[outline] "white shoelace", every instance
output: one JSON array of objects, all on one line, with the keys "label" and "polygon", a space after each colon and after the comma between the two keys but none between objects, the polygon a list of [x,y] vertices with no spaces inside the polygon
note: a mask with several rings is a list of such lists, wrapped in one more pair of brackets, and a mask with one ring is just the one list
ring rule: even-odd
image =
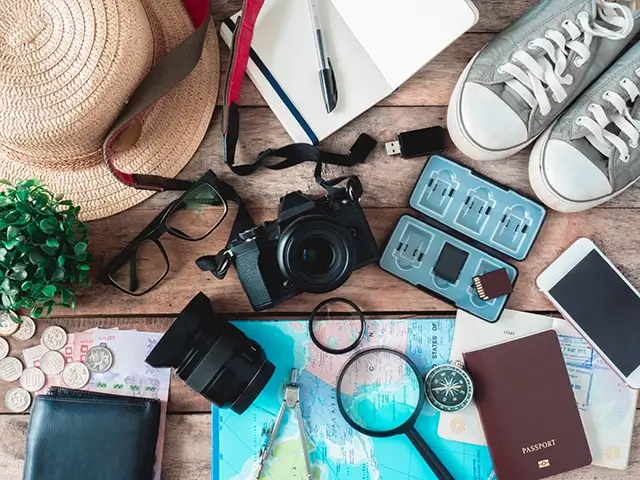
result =
[{"label": "white shoelace", "polygon": [[[633,30],[634,20],[631,10],[626,6],[604,0],[596,0],[598,23],[592,22],[588,12],[580,12],[577,17],[577,24],[571,20],[565,20],[562,24],[563,31],[550,29],[545,32],[545,38],[539,38],[529,42],[527,48],[532,51],[544,50],[545,55],[537,59],[525,50],[516,51],[511,62],[499,67],[497,72],[508,74],[515,78],[505,81],[506,85],[516,93],[533,109],[539,106],[542,116],[551,112],[551,103],[548,95],[550,90],[554,101],[561,104],[568,96],[563,86],[573,84],[573,77],[569,74],[564,75],[568,65],[568,57],[573,52],[577,55],[573,62],[578,67],[582,67],[591,56],[590,47],[594,37],[602,37],[614,40],[626,38]],[[616,30],[604,28],[601,23],[612,25]],[[567,33],[570,40],[566,38]]]},{"label": "white shoelace", "polygon": [[[607,91],[602,95],[603,100],[613,106],[616,111],[609,116],[601,105],[593,103],[587,108],[594,118],[584,116],[576,119],[576,123],[586,128],[590,132],[585,138],[608,159],[613,149],[617,149],[623,162],[628,162],[630,158],[630,148],[638,147],[640,136],[640,121],[633,118],[626,100],[616,92]],[[632,106],[640,96],[640,90],[637,84],[627,77],[620,81],[620,85],[628,95]],[[605,128],[612,123],[620,129],[618,134],[614,134]],[[619,134],[623,133],[628,137],[629,143],[622,139]],[[640,68],[634,73],[640,78]]]}]

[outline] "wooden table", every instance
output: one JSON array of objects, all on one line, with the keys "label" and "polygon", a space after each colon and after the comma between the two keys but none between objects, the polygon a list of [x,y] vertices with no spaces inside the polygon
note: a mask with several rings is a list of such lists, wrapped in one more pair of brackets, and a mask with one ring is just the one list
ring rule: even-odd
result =
[{"label": "wooden table", "polygon": [[[368,133],[381,142],[374,155],[364,164],[349,171],[360,175],[365,187],[363,204],[379,245],[383,245],[401,215],[408,211],[408,196],[424,164],[424,159],[408,160],[386,157],[382,143],[394,139],[398,132],[435,125],[445,125],[446,108],[456,80],[469,60],[477,50],[534,4],[535,0],[474,0],[480,11],[480,21],[471,33],[466,34],[389,98],[324,142],[324,148],[345,151],[362,131]],[[95,285],[78,297],[78,309],[74,311],[56,310],[52,320],[39,322],[40,333],[50,323],[63,325],[69,332],[100,326],[164,331],[178,312],[200,289],[212,298],[216,309],[249,317],[250,307],[233,271],[223,283],[198,270],[193,261],[200,255],[216,252],[225,242],[233,215],[229,215],[220,232],[201,242],[194,244],[169,238],[163,241],[171,261],[171,272],[163,284],[153,292],[140,298],[125,295],[114,288]],[[637,218],[640,201],[640,188],[634,187],[601,208],[574,215],[551,214],[528,260],[519,265],[521,276],[509,306],[516,309],[547,313],[553,309],[533,285],[536,275],[579,236],[588,236],[595,240],[636,286],[640,284],[640,223]],[[210,478],[211,443],[209,405],[174,378],[171,393],[162,478],[186,480]],[[273,219],[279,197],[292,190],[320,193],[313,180],[312,165],[303,165],[280,172],[263,171],[251,177],[234,177],[221,162],[220,112],[217,108],[208,134],[197,154],[181,174],[181,178],[196,179],[209,167],[235,186],[251,208],[256,220]],[[373,265],[358,272],[337,294],[354,300],[367,312],[435,315],[454,314],[451,307],[406,285]],[[95,270],[133,238],[172,198],[172,194],[158,194],[142,204],[118,215],[91,223],[92,249],[96,257]],[[241,101],[242,130],[239,151],[240,161],[253,159],[263,149],[290,143],[287,134],[250,82],[246,80]],[[9,480],[21,478],[28,416],[9,414],[0,400],[0,478]],[[451,145],[446,152],[498,181],[532,194],[527,175],[528,150],[500,163],[476,163],[465,158]],[[565,479],[640,478],[640,445],[637,428],[630,468],[622,472],[590,467],[559,477]],[[309,295],[300,296],[272,310],[274,315],[309,312],[319,299]],[[240,9],[241,0],[216,0],[214,4],[216,23]],[[228,62],[228,50],[222,46],[223,85]],[[21,345],[12,342],[12,355],[19,355],[20,348],[34,344],[34,340]],[[328,175],[343,173],[340,168],[330,167]],[[9,387],[0,384],[1,399]]]}]

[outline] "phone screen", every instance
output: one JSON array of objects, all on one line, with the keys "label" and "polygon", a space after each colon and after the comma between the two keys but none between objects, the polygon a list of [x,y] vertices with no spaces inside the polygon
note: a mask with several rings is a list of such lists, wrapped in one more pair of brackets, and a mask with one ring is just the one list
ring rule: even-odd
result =
[{"label": "phone screen", "polygon": [[551,289],[549,294],[568,314],[622,373],[628,377],[640,364],[640,298],[601,255],[598,251],[593,250]]}]

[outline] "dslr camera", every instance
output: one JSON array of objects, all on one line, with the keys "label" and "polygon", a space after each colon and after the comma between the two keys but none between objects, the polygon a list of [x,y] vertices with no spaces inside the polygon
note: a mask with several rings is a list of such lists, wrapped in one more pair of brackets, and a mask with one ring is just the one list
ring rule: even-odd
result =
[{"label": "dslr camera", "polygon": [[348,177],[347,186],[338,188],[327,182],[320,183],[328,192],[323,198],[312,198],[298,191],[288,194],[280,199],[277,220],[267,222],[241,233],[231,240],[228,252],[233,260],[240,280],[254,310],[259,311],[275,306],[303,292],[319,294],[329,292],[343,285],[354,271],[379,260],[379,250],[359,202],[363,192],[362,186],[357,176]]}]

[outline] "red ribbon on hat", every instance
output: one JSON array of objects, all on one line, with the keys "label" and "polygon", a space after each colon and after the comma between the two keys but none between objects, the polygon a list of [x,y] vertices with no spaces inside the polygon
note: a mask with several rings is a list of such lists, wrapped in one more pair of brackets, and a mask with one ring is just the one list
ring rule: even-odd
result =
[{"label": "red ribbon on hat", "polygon": [[[193,182],[152,175],[127,173],[114,166],[114,154],[117,141],[129,131],[135,130],[139,117],[143,112],[176,86],[193,71],[201,57],[207,30],[211,19],[210,0],[182,0],[184,6],[196,30],[174,49],[163,56],[152,68],[133,93],[125,107],[107,135],[103,144],[103,159],[110,170],[120,182],[132,187],[157,191],[170,190],[187,190]],[[249,56],[253,30],[264,0],[245,0],[243,15],[235,35],[231,66],[225,97],[226,98],[223,128],[226,144],[230,117],[237,125],[237,103]],[[237,133],[234,138],[229,137],[233,142],[234,153]],[[235,115],[228,115],[228,111],[236,111]]]}]

